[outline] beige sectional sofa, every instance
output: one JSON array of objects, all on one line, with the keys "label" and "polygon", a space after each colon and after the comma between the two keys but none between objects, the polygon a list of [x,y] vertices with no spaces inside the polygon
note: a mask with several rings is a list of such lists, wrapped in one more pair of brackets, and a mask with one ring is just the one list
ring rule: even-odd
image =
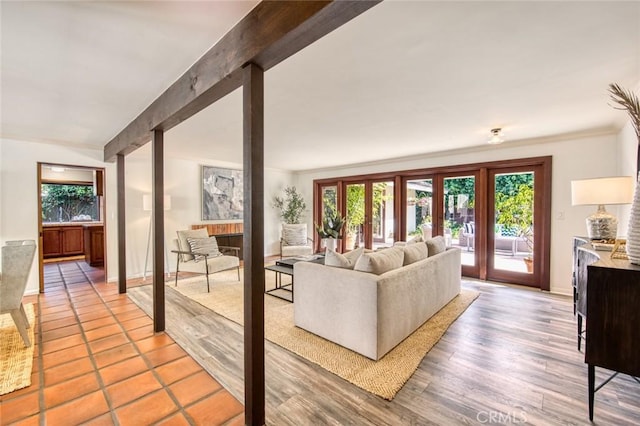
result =
[{"label": "beige sectional sofa", "polygon": [[[461,277],[461,251],[457,248],[449,248],[445,250],[442,242],[443,251],[406,265],[378,274],[343,267],[336,267],[307,262],[299,262],[294,265],[295,288],[296,296],[294,306],[295,325],[374,360],[381,358],[460,293]],[[379,256],[398,256],[398,251],[409,250],[399,247],[383,250]],[[376,260],[368,259],[369,267],[373,264],[375,269]],[[354,262],[357,269],[363,258]]]}]

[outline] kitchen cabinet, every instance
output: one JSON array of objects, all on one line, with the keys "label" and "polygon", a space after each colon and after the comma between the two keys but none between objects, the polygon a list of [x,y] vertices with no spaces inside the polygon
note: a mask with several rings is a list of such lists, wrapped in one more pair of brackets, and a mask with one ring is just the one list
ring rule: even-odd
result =
[{"label": "kitchen cabinet", "polygon": [[93,224],[91,225],[84,225],[84,245],[85,261],[91,266],[104,266],[104,226],[101,224]]},{"label": "kitchen cabinet", "polygon": [[83,230],[83,226],[48,226],[43,228],[42,236],[43,238],[43,258],[61,257],[77,255],[81,255],[84,253]]}]

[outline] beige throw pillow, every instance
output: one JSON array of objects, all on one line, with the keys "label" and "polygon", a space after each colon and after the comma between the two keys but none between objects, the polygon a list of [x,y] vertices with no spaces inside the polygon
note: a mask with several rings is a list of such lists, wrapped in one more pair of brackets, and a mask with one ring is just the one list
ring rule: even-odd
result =
[{"label": "beige throw pillow", "polygon": [[339,253],[333,250],[328,249],[325,255],[325,265],[335,267],[349,269],[353,269],[358,259],[362,254],[364,252],[364,248],[359,248],[343,254]]},{"label": "beige throw pillow", "polygon": [[187,240],[193,253],[195,262],[198,262],[205,259],[204,253],[205,254],[211,257],[217,256],[221,255],[218,246],[215,236],[211,236],[206,238],[187,238]]},{"label": "beige throw pillow", "polygon": [[408,244],[403,248],[404,252],[404,258],[403,265],[408,265],[413,263],[428,258],[428,251],[426,243],[416,243],[414,244]]},{"label": "beige throw pillow", "polygon": [[443,236],[437,236],[426,240],[426,244],[428,249],[428,256],[432,256],[440,253],[446,251],[446,244],[445,240]]},{"label": "beige throw pillow", "polygon": [[354,270],[373,273],[379,275],[389,271],[403,266],[404,252],[402,247],[395,247],[372,253],[365,253],[360,256],[355,265]]}]

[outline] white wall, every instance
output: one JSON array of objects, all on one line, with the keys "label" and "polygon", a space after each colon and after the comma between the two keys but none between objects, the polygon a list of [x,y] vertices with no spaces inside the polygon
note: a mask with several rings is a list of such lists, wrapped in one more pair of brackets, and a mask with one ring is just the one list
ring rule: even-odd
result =
[{"label": "white wall", "polygon": [[[2,154],[0,158],[0,245],[8,240],[31,239],[38,241],[38,211],[39,193],[37,185],[37,163],[41,162],[105,168],[106,182],[106,200],[107,233],[115,232],[117,224],[113,219],[115,208],[115,165],[102,162],[102,150],[81,149],[74,147],[1,139],[0,150]],[[37,261],[34,261],[26,290],[28,294],[37,293],[39,289]],[[107,250],[108,262],[107,267],[109,271],[117,272],[117,260],[116,245],[108,244]]]},{"label": "white wall", "polygon": [[[227,223],[232,221],[201,221],[201,168],[202,164],[226,168],[243,169],[241,164],[214,162],[207,160],[200,162],[165,157],[164,171],[165,183],[165,194],[171,196],[172,202],[171,210],[165,212],[165,232],[169,251],[173,248],[177,230],[190,229],[190,225],[204,223]],[[148,235],[150,212],[142,210],[142,195],[151,193],[151,152],[150,143],[125,158],[126,175],[127,235],[127,276],[138,277],[143,275]],[[280,221],[277,210],[272,207],[272,200],[276,195],[280,195],[284,187],[291,184],[293,175],[289,172],[267,169],[265,173],[265,209],[264,213],[265,233],[265,256],[279,253]],[[175,271],[176,259],[174,253],[169,253],[169,271]],[[109,280],[116,280],[116,270],[109,274]],[[311,198],[307,198],[307,203],[311,205]]]},{"label": "white wall", "polygon": [[[107,272],[109,281],[117,280],[118,264],[117,245],[116,164],[102,162],[103,150],[80,149],[75,147],[1,139],[0,144],[0,245],[8,240],[21,239],[38,239],[38,212],[37,163],[41,162],[105,168],[106,187],[105,200],[105,214],[107,249]],[[127,278],[143,276],[150,213],[142,210],[142,195],[151,192],[151,159],[150,144],[125,158],[126,182]],[[172,210],[165,212],[165,230],[169,251],[177,229],[187,229],[192,224],[203,223],[200,219],[200,164],[216,165],[220,167],[241,168],[238,164],[214,164],[167,158],[165,162],[165,183],[166,193],[172,195]],[[277,211],[271,207],[273,196],[280,195],[284,187],[292,184],[292,173],[267,169],[265,173],[265,255],[279,253],[280,221]],[[37,293],[39,288],[37,262],[34,261],[27,289],[28,294]],[[170,271],[175,271],[175,257],[171,256],[169,262]],[[311,206],[311,197],[306,201]]]},{"label": "white wall", "polygon": [[[313,179],[364,174],[376,172],[406,170],[480,162],[552,155],[552,217],[551,240],[551,292],[571,294],[572,241],[571,237],[575,235],[586,235],[585,218],[592,213],[593,206],[571,206],[570,180],[615,175],[619,172],[618,162],[619,154],[618,140],[615,134],[600,135],[531,141],[509,142],[496,146],[489,146],[470,150],[419,156],[411,158],[331,169],[304,172],[296,174],[296,184],[305,195],[311,194]],[[614,207],[607,207],[613,214],[617,214],[618,209]]]}]

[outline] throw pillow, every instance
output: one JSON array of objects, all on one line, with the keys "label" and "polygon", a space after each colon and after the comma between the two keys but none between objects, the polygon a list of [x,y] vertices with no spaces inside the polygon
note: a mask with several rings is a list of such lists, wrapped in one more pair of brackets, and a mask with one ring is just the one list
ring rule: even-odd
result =
[{"label": "throw pillow", "polygon": [[218,246],[215,236],[211,236],[207,238],[186,238],[193,253],[195,263],[205,259],[204,254],[211,256],[217,256],[221,255]]},{"label": "throw pillow", "polygon": [[403,265],[408,265],[421,260],[428,258],[428,252],[427,245],[423,243],[420,244],[416,243],[414,244],[408,244],[403,248],[404,252],[404,256]]},{"label": "throw pillow", "polygon": [[428,256],[432,256],[440,253],[446,251],[446,244],[445,240],[443,236],[437,236],[426,240],[426,244],[428,249]]},{"label": "throw pillow", "polygon": [[307,244],[307,224],[283,224],[283,238],[285,245],[292,246],[302,246]]},{"label": "throw pillow", "polygon": [[362,254],[364,252],[364,248],[359,248],[343,254],[339,253],[333,250],[328,249],[325,254],[325,265],[335,267],[349,269],[354,269],[355,264],[358,259]]},{"label": "throw pillow", "polygon": [[402,247],[395,247],[384,250],[371,253],[365,253],[360,256],[355,265],[354,270],[373,273],[379,275],[389,271],[403,266],[404,252]]}]

